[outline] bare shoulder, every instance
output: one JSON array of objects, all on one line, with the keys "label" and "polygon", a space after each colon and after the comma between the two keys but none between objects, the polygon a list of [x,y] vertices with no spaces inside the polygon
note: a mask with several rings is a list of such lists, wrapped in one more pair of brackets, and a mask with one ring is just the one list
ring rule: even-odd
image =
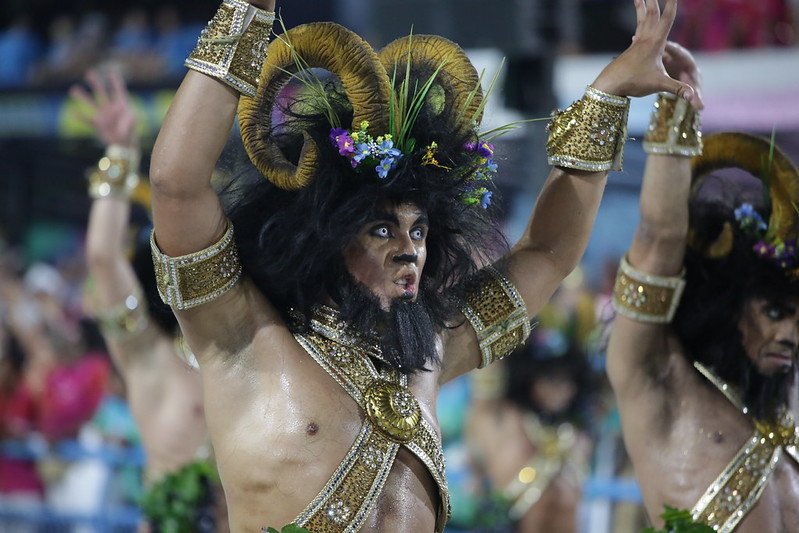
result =
[{"label": "bare shoulder", "polygon": [[229,291],[212,302],[188,310],[176,312],[182,330],[188,343],[201,365],[215,358],[229,359],[240,356],[248,351],[257,337],[262,340],[284,332],[288,336],[288,330],[279,312],[266,298],[250,279],[245,276],[240,282]]}]

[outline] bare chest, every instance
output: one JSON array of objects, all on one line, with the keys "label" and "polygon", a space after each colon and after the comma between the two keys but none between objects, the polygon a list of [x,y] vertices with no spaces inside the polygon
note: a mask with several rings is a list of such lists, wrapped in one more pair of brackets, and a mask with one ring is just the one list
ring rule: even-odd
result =
[{"label": "bare chest", "polygon": [[[306,354],[299,352],[291,356],[279,371],[255,372],[245,380],[258,385],[242,387],[248,397],[240,399],[236,412],[219,413],[211,427],[219,469],[226,492],[232,531],[257,531],[266,526],[278,528],[293,521],[323,495],[326,499],[324,511],[347,520],[354,512],[343,499],[336,499],[329,484],[349,468],[353,454],[371,453],[364,433],[366,413],[339,382]],[[414,454],[400,450],[391,463],[386,476],[375,485],[379,495],[364,526],[365,530],[384,531],[400,530],[433,531],[438,500],[435,483],[424,465]],[[435,387],[424,381],[410,386],[429,425],[436,427],[435,414],[431,408],[435,395]]]}]

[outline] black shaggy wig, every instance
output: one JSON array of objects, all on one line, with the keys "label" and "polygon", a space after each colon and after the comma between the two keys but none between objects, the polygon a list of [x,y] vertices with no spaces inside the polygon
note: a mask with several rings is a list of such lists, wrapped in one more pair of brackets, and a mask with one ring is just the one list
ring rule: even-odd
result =
[{"label": "black shaggy wig", "polygon": [[[733,201],[698,199],[692,200],[689,213],[690,225],[694,232],[693,241],[701,243],[713,242],[719,235],[725,223],[729,223],[733,230],[733,247],[728,256],[712,260],[688,246],[684,262],[686,272],[686,286],[673,323],[677,335],[689,357],[713,369],[718,376],[741,389],[745,395],[752,390],[754,379],[758,379],[752,363],[746,355],[738,325],[746,303],[754,298],[778,301],[799,296],[799,283],[788,278],[783,270],[769,261],[757,257],[753,251],[755,240],[739,230],[732,210],[744,201],[754,204],[755,208],[767,221],[771,211],[763,202],[742,197],[740,190]],[[771,418],[780,399],[772,394],[772,398],[749,398],[756,418]]]},{"label": "black shaggy wig", "polygon": [[[344,297],[342,280],[347,279],[342,252],[364,226],[387,206],[410,202],[422,209],[428,217],[427,258],[420,283],[420,300],[424,302],[437,328],[448,327],[461,283],[488,260],[489,253],[507,245],[493,218],[494,206],[488,209],[464,204],[460,198],[475,170],[474,158],[463,149],[466,141],[476,141],[475,135],[458,137],[452,135],[453,127],[440,118],[447,114],[434,112],[431,105],[425,105],[416,121],[411,136],[416,140],[414,153],[404,155],[385,180],[380,180],[372,168],[353,169],[348,159],[340,155],[330,139],[331,123],[312,101],[299,99],[291,102],[283,111],[286,117],[276,141],[288,159],[297,163],[305,132],[321,149],[320,172],[309,185],[298,191],[281,190],[259,175],[257,180],[237,178],[222,195],[233,225],[243,269],[256,285],[296,330],[307,328],[312,306],[328,295],[339,304]],[[325,84],[328,101],[343,124],[351,124],[353,111],[335,83]],[[456,171],[421,164],[424,150],[432,142],[438,143],[436,158],[440,164]],[[292,309],[305,316],[305,324],[297,324],[289,318]],[[490,182],[480,181],[478,187],[493,188]]]}]

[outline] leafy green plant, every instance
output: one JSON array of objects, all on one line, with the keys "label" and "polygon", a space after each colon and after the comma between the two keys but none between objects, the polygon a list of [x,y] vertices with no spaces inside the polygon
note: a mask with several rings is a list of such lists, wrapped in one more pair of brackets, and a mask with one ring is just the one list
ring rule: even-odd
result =
[{"label": "leafy green plant", "polygon": [[710,526],[694,521],[691,515],[690,511],[677,509],[666,505],[665,510],[661,516],[665,522],[664,527],[657,530],[651,527],[645,528],[641,533],[714,533],[714,531]]},{"label": "leafy green plant", "polygon": [[309,530],[294,524],[290,524],[285,526],[279,531],[277,529],[269,527],[266,530],[267,533],[310,533]]},{"label": "leafy green plant", "polygon": [[190,533],[196,530],[197,513],[202,507],[210,505],[212,501],[212,491],[211,484],[218,482],[218,475],[215,469],[209,463],[202,461],[197,461],[165,476],[145,493],[141,501],[141,508],[156,532],[161,533]]}]

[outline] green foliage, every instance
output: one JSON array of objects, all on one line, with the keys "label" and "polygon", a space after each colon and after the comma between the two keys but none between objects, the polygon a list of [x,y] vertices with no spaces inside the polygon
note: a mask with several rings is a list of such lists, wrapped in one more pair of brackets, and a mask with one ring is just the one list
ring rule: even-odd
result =
[{"label": "green foliage", "polygon": [[665,510],[661,516],[665,522],[664,528],[656,530],[651,527],[644,529],[641,533],[714,533],[713,529],[705,524],[695,522],[692,517],[690,511],[686,510],[680,510],[666,505]]},{"label": "green foliage", "polygon": [[310,533],[309,530],[294,524],[290,524],[285,526],[279,531],[276,529],[270,527],[266,529],[267,533]]},{"label": "green foliage", "polygon": [[195,530],[196,514],[198,509],[206,503],[211,484],[218,480],[217,472],[208,462],[198,461],[188,465],[177,471],[166,475],[146,492],[141,501],[142,510],[150,522],[155,526],[156,530],[162,533],[190,533]]}]

